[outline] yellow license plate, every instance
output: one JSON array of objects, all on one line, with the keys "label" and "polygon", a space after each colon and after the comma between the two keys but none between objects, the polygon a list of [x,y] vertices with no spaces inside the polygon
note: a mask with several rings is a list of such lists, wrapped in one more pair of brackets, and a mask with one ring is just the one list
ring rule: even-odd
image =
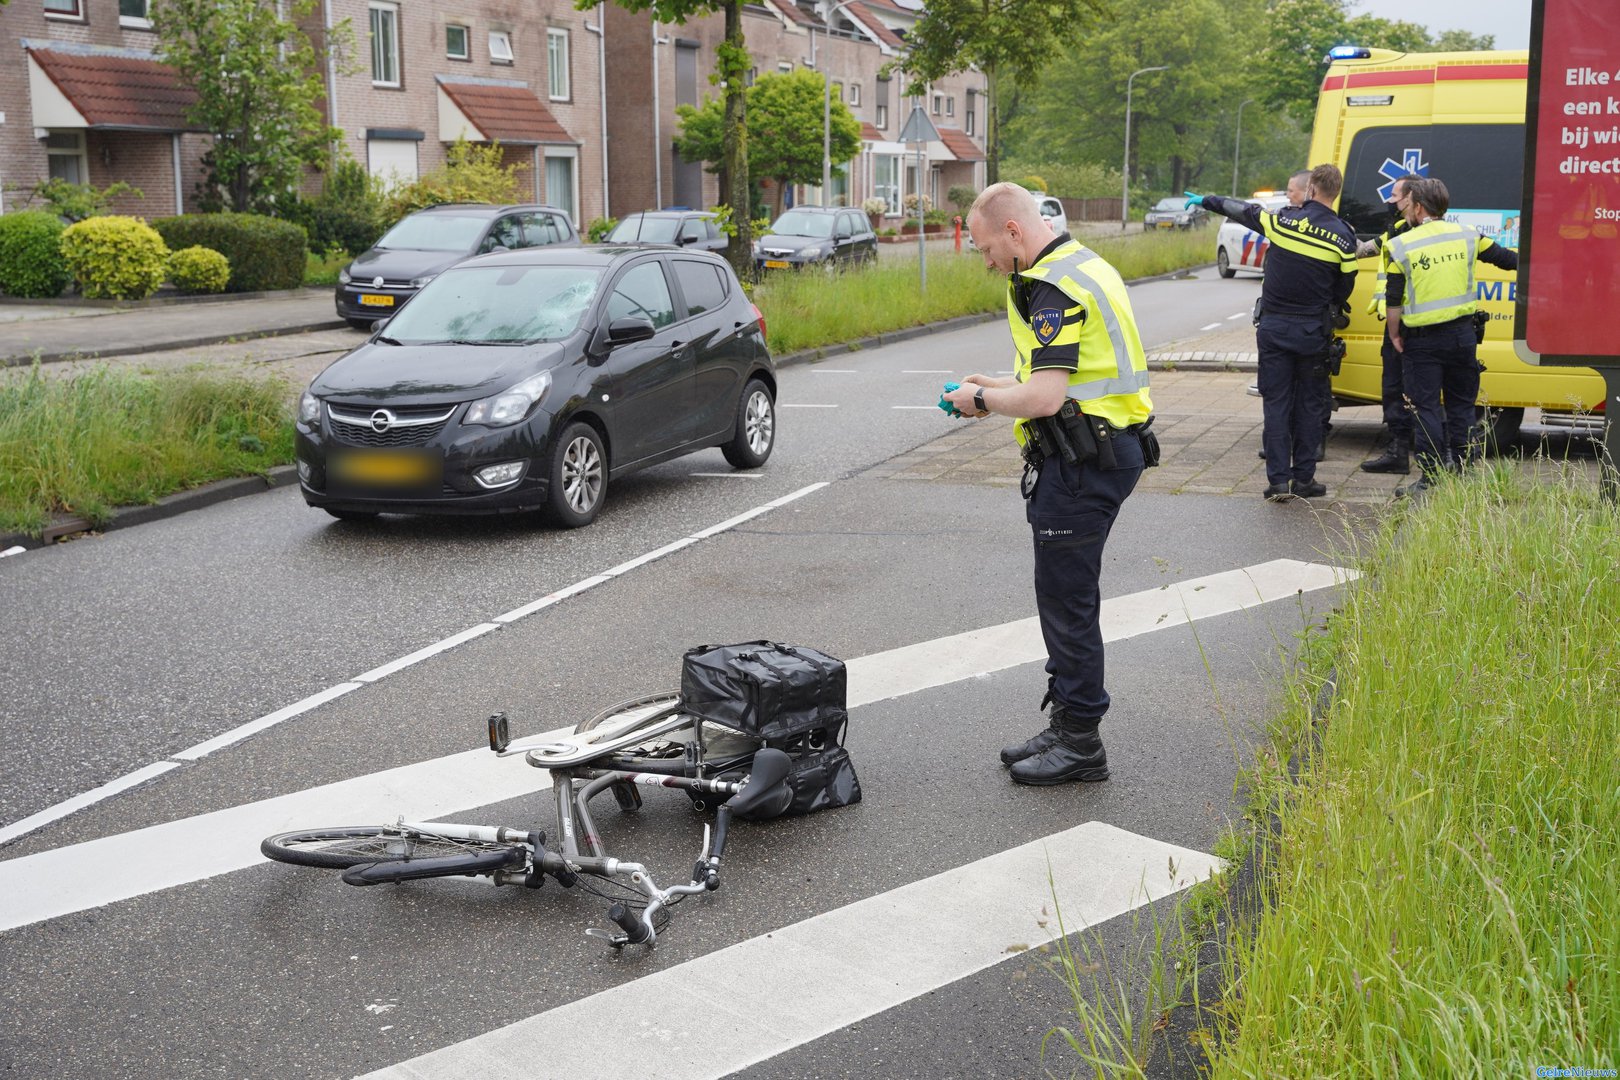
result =
[{"label": "yellow license plate", "polygon": [[360,304],[364,306],[383,307],[394,307],[395,299],[392,295],[377,294],[360,294],[359,299]]},{"label": "yellow license plate", "polygon": [[1173,228],[1175,223],[1172,221],[1160,221],[1156,223],[1158,228]]},{"label": "yellow license plate", "polygon": [[332,480],[343,484],[384,486],[393,487],[427,485],[437,480],[441,467],[436,455],[420,452],[359,451],[334,456],[328,464]]},{"label": "yellow license plate", "polygon": [[780,260],[767,260],[763,263],[766,268],[781,269],[789,268],[790,264],[786,261]]}]

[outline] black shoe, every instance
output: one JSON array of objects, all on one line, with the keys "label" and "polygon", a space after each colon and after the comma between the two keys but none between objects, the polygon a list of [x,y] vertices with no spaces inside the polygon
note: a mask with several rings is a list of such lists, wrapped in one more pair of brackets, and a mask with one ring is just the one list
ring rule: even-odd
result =
[{"label": "black shoe", "polygon": [[1023,784],[1047,786],[1076,781],[1092,782],[1107,780],[1109,776],[1104,749],[1097,728],[1100,721],[1095,718],[1073,718],[1058,710],[1054,710],[1053,720],[1058,729],[1058,739],[1043,752],[1014,764],[1011,770],[1012,780]]},{"label": "black shoe", "polygon": [[1057,742],[1060,736],[1055,727],[1049,726],[1025,742],[1003,748],[1000,752],[1000,760],[1005,765],[1010,766],[1044,752]]},{"label": "black shoe", "polygon": [[1327,488],[1323,483],[1314,481],[1307,482],[1293,481],[1291,489],[1293,494],[1298,497],[1307,498],[1318,498],[1327,495]]},{"label": "black shoe", "polygon": [[1264,460],[1267,456],[1264,447],[1258,450],[1257,455],[1259,459]]},{"label": "black shoe", "polygon": [[1278,502],[1287,501],[1295,496],[1289,484],[1285,483],[1280,485],[1270,485],[1263,491],[1263,496],[1267,501]]},{"label": "black shoe", "polygon": [[1385,449],[1381,456],[1364,462],[1359,466],[1362,471],[1372,473],[1410,474],[1410,440],[1396,437]]}]

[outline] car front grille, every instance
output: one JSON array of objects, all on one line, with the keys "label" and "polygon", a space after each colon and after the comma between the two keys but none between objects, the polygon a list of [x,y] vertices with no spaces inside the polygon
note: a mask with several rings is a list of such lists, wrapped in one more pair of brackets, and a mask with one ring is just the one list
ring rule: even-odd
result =
[{"label": "car front grille", "polygon": [[[406,447],[426,445],[443,431],[456,406],[446,409],[442,406],[424,409],[381,409],[366,411],[329,405],[327,409],[330,431],[336,441],[348,445],[364,447]],[[387,430],[377,431],[378,425],[384,426]]]},{"label": "car front grille", "polygon": [[767,256],[774,258],[781,258],[790,256],[795,254],[795,249],[783,248],[762,247],[762,253]]}]

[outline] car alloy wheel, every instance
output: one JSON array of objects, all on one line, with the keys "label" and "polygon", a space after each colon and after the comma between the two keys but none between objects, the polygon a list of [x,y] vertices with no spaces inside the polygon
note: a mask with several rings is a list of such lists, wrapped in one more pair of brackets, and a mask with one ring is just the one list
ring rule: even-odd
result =
[{"label": "car alloy wheel", "polygon": [[774,402],[764,382],[758,379],[749,379],[739,403],[736,426],[732,439],[722,447],[724,458],[735,468],[757,468],[769,458],[774,445]]},{"label": "car alloy wheel", "polygon": [[552,516],[565,527],[576,528],[590,523],[597,515],[604,501],[607,482],[605,458],[600,436],[594,428],[582,422],[575,422],[567,427],[559,437],[551,471],[548,501]]}]

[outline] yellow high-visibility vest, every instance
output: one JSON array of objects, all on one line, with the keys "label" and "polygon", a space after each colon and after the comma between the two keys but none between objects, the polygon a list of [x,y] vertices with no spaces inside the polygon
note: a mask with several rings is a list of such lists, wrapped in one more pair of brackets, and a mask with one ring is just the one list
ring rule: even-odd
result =
[{"label": "yellow high-visibility vest", "polygon": [[1493,243],[1472,228],[1438,219],[1432,219],[1395,238],[1389,245],[1391,274],[1400,274],[1406,278],[1406,293],[1401,318],[1404,325],[1417,327],[1433,325],[1473,314],[1477,308],[1474,266],[1478,252]]},{"label": "yellow high-visibility vest", "polygon": [[[1020,383],[1030,379],[1033,351],[1044,346],[1076,343],[1078,347],[1078,369],[1069,375],[1068,396],[1076,400],[1084,412],[1123,427],[1145,421],[1151,413],[1146,360],[1125,286],[1114,267],[1076,240],[1057,247],[1032,266],[1009,277],[1007,303],[1008,320],[1016,353],[1015,376]],[[1054,284],[1074,303],[1056,318],[1049,312],[1031,312],[1028,319],[1021,315],[1014,300],[1015,277]],[[1027,441],[1022,419],[1014,427],[1020,445]]]}]

